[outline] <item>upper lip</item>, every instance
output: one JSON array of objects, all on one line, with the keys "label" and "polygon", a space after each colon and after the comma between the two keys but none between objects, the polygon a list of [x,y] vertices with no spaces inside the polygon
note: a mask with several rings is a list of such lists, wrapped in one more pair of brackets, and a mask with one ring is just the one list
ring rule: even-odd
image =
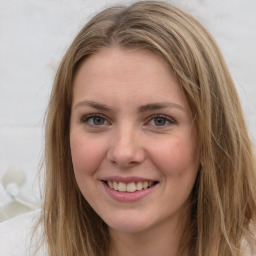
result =
[{"label": "upper lip", "polygon": [[140,177],[132,176],[128,177],[118,176],[108,176],[110,177],[105,177],[102,179],[100,180],[105,181],[110,181],[114,182],[114,181],[118,182],[122,182],[127,184],[133,182],[137,182],[150,181],[155,182],[158,180],[152,180],[154,179]]}]

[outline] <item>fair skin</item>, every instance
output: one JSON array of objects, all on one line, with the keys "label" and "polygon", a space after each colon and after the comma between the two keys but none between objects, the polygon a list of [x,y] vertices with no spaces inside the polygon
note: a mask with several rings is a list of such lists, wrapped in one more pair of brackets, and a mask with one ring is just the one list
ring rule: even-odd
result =
[{"label": "fair skin", "polygon": [[157,56],[147,51],[141,50],[127,50],[116,47],[102,49],[82,63],[74,79],[73,98],[70,127],[70,145],[75,176],[79,187],[85,198],[96,212],[108,225],[111,239],[109,255],[135,256],[144,255],[172,256],[176,255],[179,240],[189,213],[189,197],[197,175],[198,163],[196,139],[194,125],[188,105],[175,77],[166,64]]}]

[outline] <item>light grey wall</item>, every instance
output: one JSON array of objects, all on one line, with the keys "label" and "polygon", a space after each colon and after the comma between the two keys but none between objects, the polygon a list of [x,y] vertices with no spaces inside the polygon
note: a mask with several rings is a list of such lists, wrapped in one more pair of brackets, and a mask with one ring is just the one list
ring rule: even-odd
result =
[{"label": "light grey wall", "polygon": [[[21,193],[30,200],[38,200],[39,194],[37,182],[33,185],[43,147],[43,131],[42,126],[47,103],[55,72],[61,58],[74,36],[85,22],[97,11],[108,5],[121,2],[128,3],[133,1],[95,0],[7,0],[0,0],[0,178],[8,168],[14,165],[24,170],[27,180],[26,184],[21,189]],[[213,34],[220,46],[236,83],[244,108],[251,135],[255,144],[256,134],[256,102],[255,98],[256,94],[255,78],[256,68],[256,0],[177,0],[170,1],[194,14]],[[0,190],[0,202],[1,200],[1,188]]]}]

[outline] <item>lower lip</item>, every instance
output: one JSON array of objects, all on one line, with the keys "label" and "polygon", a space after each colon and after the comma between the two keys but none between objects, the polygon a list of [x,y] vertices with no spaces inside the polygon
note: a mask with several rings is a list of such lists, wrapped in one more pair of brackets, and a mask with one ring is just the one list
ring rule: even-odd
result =
[{"label": "lower lip", "polygon": [[145,197],[154,190],[157,185],[157,184],[152,186],[148,188],[133,192],[122,192],[112,189],[104,182],[102,182],[108,194],[115,200],[121,202],[134,202],[139,200]]}]

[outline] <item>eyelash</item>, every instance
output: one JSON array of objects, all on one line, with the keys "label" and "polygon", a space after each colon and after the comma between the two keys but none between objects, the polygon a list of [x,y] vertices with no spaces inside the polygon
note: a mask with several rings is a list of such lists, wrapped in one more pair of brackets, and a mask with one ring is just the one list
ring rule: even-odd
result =
[{"label": "eyelash", "polygon": [[85,123],[89,125],[90,126],[94,127],[106,125],[104,124],[100,125],[92,124],[89,123],[90,119],[94,120],[92,119],[95,118],[100,118],[104,120],[104,123],[107,122],[108,122],[105,116],[104,116],[100,114],[92,114],[84,116],[82,118],[82,123]]},{"label": "eyelash", "polygon": [[[81,122],[86,124],[92,127],[99,128],[107,124],[106,123],[106,122],[109,123],[107,119],[104,115],[98,114],[91,114],[89,115],[83,116]],[[156,127],[159,129],[164,128],[171,125],[176,124],[176,121],[169,117],[165,115],[160,114],[156,114],[154,115],[149,117],[145,125],[147,125],[152,121],[159,119],[161,119],[165,121],[164,125],[149,125],[152,126]],[[105,122],[102,124],[96,125],[98,124],[93,124],[89,123],[89,122],[91,118],[93,122],[94,117],[95,118],[100,118]],[[168,122],[167,126],[166,123],[166,122]]]},{"label": "eyelash", "polygon": [[177,123],[175,122],[177,121],[175,121],[171,118],[165,115],[159,114],[158,114],[151,116],[149,119],[149,121],[147,121],[147,125],[150,122],[155,120],[156,121],[157,119],[161,119],[169,123],[167,125],[165,124],[161,126],[155,125],[153,125],[159,129],[167,127],[165,126],[169,126]]}]

